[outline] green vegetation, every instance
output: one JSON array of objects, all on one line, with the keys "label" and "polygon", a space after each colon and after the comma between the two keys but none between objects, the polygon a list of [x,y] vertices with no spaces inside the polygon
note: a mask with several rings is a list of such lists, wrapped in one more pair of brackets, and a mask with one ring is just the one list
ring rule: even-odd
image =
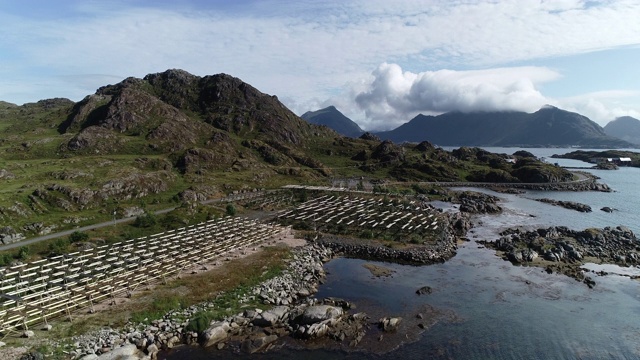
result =
[{"label": "green vegetation", "polygon": [[137,217],[136,218],[133,224],[136,227],[143,228],[147,228],[155,226],[158,222],[156,215],[152,213],[146,213]]},{"label": "green vegetation", "polygon": [[235,216],[237,212],[236,207],[232,204],[227,204],[226,209],[226,214],[229,216]]},{"label": "green vegetation", "polygon": [[176,69],[107,86],[78,103],[63,99],[53,99],[20,106],[5,104],[0,109],[0,222],[29,237],[36,236],[38,227],[28,226],[53,227],[58,231],[113,219],[141,207],[145,212],[127,232],[104,237],[107,242],[113,237],[135,237],[146,233],[194,223],[194,218],[159,217],[153,220],[154,211],[176,206],[189,208],[199,201],[224,196],[234,191],[258,188],[277,188],[287,184],[328,185],[335,179],[355,179],[354,189],[388,192],[393,190],[383,181],[476,181],[493,180],[523,181],[541,171],[551,171],[542,164],[514,173],[517,169],[505,161],[506,155],[491,154],[475,148],[463,148],[457,152],[447,152],[428,143],[397,145],[372,139],[355,139],[342,137],[326,128],[308,124],[286,109],[276,98],[261,93],[238,79],[225,75],[201,78]]},{"label": "green vegetation", "polygon": [[70,234],[68,238],[70,243],[75,243],[87,241],[89,239],[89,235],[83,232],[76,231],[71,234]]},{"label": "green vegetation", "polygon": [[164,297],[156,298],[143,310],[132,313],[131,320],[136,323],[148,323],[152,320],[159,319],[165,314],[172,310],[178,310],[184,308],[182,301],[182,297],[178,295],[172,295]]}]

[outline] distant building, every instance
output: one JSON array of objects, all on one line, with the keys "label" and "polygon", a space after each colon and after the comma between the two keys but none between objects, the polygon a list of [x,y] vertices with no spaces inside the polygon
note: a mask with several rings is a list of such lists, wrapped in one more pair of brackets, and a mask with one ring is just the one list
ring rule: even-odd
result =
[{"label": "distant building", "polygon": [[612,163],[618,165],[624,166],[628,166],[632,163],[630,162],[632,161],[630,157],[621,157],[617,158],[593,158],[588,161],[595,164],[602,163]]}]

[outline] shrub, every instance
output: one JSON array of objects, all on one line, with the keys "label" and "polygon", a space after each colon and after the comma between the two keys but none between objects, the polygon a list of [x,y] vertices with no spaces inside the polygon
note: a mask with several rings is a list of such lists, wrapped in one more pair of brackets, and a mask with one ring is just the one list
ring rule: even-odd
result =
[{"label": "shrub", "polygon": [[235,216],[237,211],[234,205],[232,204],[227,204],[226,209],[226,214],[230,216]]},{"label": "shrub", "polygon": [[24,246],[20,248],[18,252],[18,259],[23,260],[23,261],[28,259],[30,255],[30,250],[28,246]]},{"label": "shrub", "polygon": [[85,233],[78,231],[76,231],[69,235],[69,239],[68,237],[70,243],[74,243],[86,241],[89,239],[89,235]]},{"label": "shrub", "polygon": [[61,255],[65,253],[67,249],[70,244],[70,240],[62,238],[58,238],[60,239],[57,239],[53,242],[49,244],[49,247],[50,255],[54,256],[57,255]]},{"label": "shrub", "polygon": [[186,327],[186,331],[193,331],[199,333],[201,333],[208,329],[212,320],[215,318],[214,314],[208,311],[201,311],[196,313],[190,321]]},{"label": "shrub", "polygon": [[0,266],[8,266],[13,262],[13,258],[10,254],[6,253],[2,253],[1,255],[0,253]]},{"label": "shrub", "polygon": [[152,227],[156,225],[158,221],[156,215],[152,213],[146,213],[144,214],[136,217],[136,218],[133,224],[136,227],[147,228]]}]

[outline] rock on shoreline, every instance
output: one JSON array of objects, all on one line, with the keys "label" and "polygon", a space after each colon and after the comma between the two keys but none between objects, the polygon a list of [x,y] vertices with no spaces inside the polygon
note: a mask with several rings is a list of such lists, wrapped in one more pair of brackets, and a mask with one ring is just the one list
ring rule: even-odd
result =
[{"label": "rock on shoreline", "polygon": [[544,267],[547,272],[560,272],[592,287],[596,284],[590,277],[586,276],[580,268],[588,259],[602,263],[617,264],[623,266],[640,264],[640,243],[633,232],[629,228],[622,226],[614,227],[606,227],[602,229],[591,228],[580,231],[574,230],[561,226],[543,228],[532,231],[522,231],[518,229],[509,229],[502,232],[500,238],[494,241],[477,241],[487,247],[504,252],[504,258],[515,264],[524,264]]},{"label": "rock on shoreline", "polygon": [[571,201],[563,201],[545,198],[540,199],[532,199],[541,202],[551,204],[551,205],[563,207],[567,209],[574,210],[581,212],[592,212],[592,208],[588,205]]}]

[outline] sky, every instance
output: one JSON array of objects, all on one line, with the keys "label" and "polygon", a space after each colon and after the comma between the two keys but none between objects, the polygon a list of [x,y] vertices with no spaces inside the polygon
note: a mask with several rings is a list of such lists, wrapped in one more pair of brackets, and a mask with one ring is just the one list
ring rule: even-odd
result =
[{"label": "sky", "polygon": [[393,129],[420,113],[434,115],[450,111],[535,111],[548,104],[584,115],[603,126],[618,116],[640,116],[640,0],[581,1],[577,0],[405,0],[327,0],[249,0],[245,1],[199,0],[0,0],[0,100],[20,104],[61,96],[77,102],[102,86],[171,69],[182,69],[199,76],[226,73],[244,80],[266,94],[275,95],[297,115],[332,105],[369,131]]}]

